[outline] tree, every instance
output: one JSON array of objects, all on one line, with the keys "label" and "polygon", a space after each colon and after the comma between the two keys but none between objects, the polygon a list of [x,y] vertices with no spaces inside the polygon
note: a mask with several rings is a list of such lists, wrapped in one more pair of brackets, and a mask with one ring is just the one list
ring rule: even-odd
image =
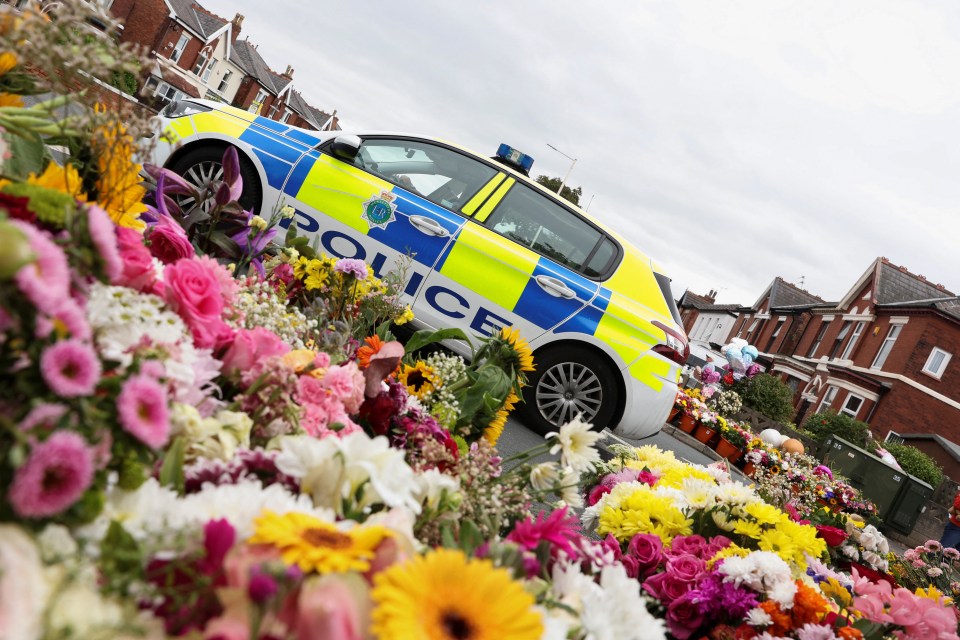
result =
[{"label": "tree", "polygon": [[770,374],[762,373],[750,378],[743,378],[732,386],[733,390],[740,394],[744,405],[777,422],[784,423],[791,421],[794,415],[793,398],[793,391],[777,377]]},{"label": "tree", "polygon": [[[579,203],[583,188],[579,187],[572,189],[567,185],[564,185],[560,196],[579,207]],[[536,178],[536,182],[541,185],[554,192],[560,187],[561,182],[561,178],[557,177],[550,177],[545,175],[541,175]]]}]

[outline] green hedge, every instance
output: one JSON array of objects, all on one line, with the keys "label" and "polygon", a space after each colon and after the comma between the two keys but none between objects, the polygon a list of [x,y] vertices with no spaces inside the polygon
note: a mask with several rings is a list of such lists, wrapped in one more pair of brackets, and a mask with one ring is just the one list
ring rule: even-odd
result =
[{"label": "green hedge", "polygon": [[819,442],[823,442],[829,435],[835,435],[851,443],[860,447],[872,449],[869,445],[871,439],[869,424],[856,420],[845,414],[839,414],[830,410],[811,415],[803,424],[803,429],[811,434]]},{"label": "green hedge", "polygon": [[930,456],[915,447],[906,444],[882,443],[883,447],[892,454],[904,471],[926,482],[936,489],[944,478],[942,467]]},{"label": "green hedge", "polygon": [[788,423],[793,419],[795,411],[793,405],[793,390],[776,376],[762,372],[752,378],[744,378],[734,384],[731,388],[740,395],[744,405],[760,413],[777,422]]}]

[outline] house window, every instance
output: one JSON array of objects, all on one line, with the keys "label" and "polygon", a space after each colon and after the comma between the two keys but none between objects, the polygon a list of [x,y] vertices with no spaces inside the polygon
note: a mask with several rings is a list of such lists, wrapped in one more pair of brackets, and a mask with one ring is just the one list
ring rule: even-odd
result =
[{"label": "house window", "polygon": [[289,120],[292,113],[293,112],[287,111],[286,111],[280,120],[283,123],[287,123]]},{"label": "house window", "polygon": [[953,355],[941,349],[934,347],[931,352],[922,370],[925,373],[935,378],[940,379]]},{"label": "house window", "polygon": [[254,113],[258,113],[264,100],[266,99],[267,95],[267,91],[264,89],[260,89],[257,94],[254,100],[247,110]]},{"label": "house window", "polygon": [[[185,97],[187,95],[165,82],[161,81],[157,83],[154,93],[157,96],[171,102]],[[148,81],[147,85],[149,88],[150,84]]]},{"label": "house window", "polygon": [[191,72],[199,76],[203,70],[208,58],[208,51],[205,50],[200,52],[197,58],[194,66]]},{"label": "house window", "polygon": [[217,92],[221,93],[225,92],[228,86],[230,80],[234,71],[228,69],[223,76],[218,86]]},{"label": "house window", "polygon": [[832,385],[828,387],[816,413],[820,413],[830,408],[838,392],[838,388]]},{"label": "house window", "polygon": [[190,39],[190,36],[184,33],[180,37],[171,54],[170,59],[175,62],[179,61],[179,60],[183,53],[186,46]]},{"label": "house window", "polygon": [[216,59],[211,59],[204,72],[203,71],[202,79],[205,84],[208,81],[214,68],[216,67],[217,61]]},{"label": "house window", "polygon": [[841,412],[848,415],[852,418],[856,419],[860,409],[862,407],[864,400],[863,398],[852,394],[848,394]]},{"label": "house window", "polygon": [[813,358],[815,355],[823,339],[825,333],[829,325],[828,321],[822,322],[813,344],[808,354],[808,357]]},{"label": "house window", "polygon": [[752,323],[747,331],[747,337],[749,338],[754,330],[755,330],[759,322],[759,319],[755,319]]},{"label": "house window", "polygon": [[856,324],[853,334],[840,357],[841,360],[847,360],[852,358],[853,351],[866,322],[862,321]]},{"label": "house window", "polygon": [[844,324],[836,338],[829,357],[831,360],[835,358],[844,340],[849,332],[852,321],[846,321]]},{"label": "house window", "polygon": [[765,350],[768,352],[770,352],[785,322],[785,318],[779,318],[774,330],[772,333]]},{"label": "house window", "polygon": [[890,326],[888,333],[871,367],[874,369],[881,369],[890,353],[899,334],[903,325],[896,324]]}]

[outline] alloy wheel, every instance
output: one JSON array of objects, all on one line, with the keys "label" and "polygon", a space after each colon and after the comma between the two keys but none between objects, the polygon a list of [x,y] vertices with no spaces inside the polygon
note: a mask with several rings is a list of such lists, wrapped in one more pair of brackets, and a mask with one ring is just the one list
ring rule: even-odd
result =
[{"label": "alloy wheel", "polygon": [[558,426],[565,424],[581,413],[583,421],[592,422],[598,413],[603,399],[603,388],[597,375],[589,368],[577,362],[564,362],[555,365],[543,373],[537,384],[535,394],[537,408],[548,421]]}]

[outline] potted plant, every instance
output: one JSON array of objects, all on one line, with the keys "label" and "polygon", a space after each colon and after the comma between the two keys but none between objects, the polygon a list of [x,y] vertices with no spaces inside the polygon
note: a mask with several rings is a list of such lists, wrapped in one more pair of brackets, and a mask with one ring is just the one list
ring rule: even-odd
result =
[{"label": "potted plant", "polygon": [[717,453],[725,458],[731,463],[735,463],[743,454],[748,441],[748,435],[737,423],[722,421],[720,429],[720,440],[716,448]]},{"label": "potted plant", "polygon": [[708,410],[704,410],[700,415],[696,430],[693,435],[697,440],[708,445],[717,433],[719,427],[717,423],[718,416],[715,412]]}]

